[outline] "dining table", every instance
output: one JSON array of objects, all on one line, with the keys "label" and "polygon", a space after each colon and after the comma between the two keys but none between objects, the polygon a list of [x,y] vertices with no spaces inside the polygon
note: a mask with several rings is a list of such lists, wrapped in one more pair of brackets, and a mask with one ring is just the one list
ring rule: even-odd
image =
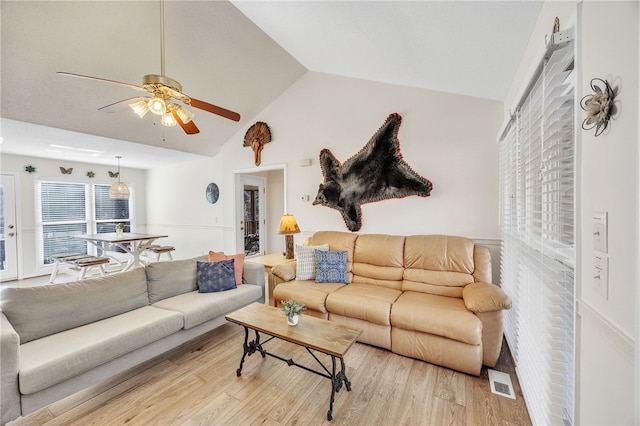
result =
[{"label": "dining table", "polygon": [[85,240],[99,249],[105,252],[111,250],[115,247],[119,248],[130,255],[126,265],[121,271],[124,272],[144,265],[140,258],[141,255],[156,239],[169,237],[167,235],[159,234],[126,233],[113,233],[85,234],[73,236],[76,238]]}]

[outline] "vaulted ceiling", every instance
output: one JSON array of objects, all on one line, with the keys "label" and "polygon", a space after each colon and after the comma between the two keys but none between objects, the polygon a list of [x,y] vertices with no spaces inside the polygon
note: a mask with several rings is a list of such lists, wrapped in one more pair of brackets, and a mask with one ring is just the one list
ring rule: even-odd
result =
[{"label": "vaulted ceiling", "polygon": [[[5,1],[0,2],[1,28],[1,115],[3,122],[1,151],[16,153],[17,134],[34,144],[49,137],[42,127],[26,136],[24,122],[77,132],[78,136],[69,139],[78,144],[84,138],[135,142],[143,153],[150,146],[199,155],[213,155],[233,135],[251,125],[257,115],[308,70],[499,100],[503,100],[543,2],[539,1],[352,1],[191,1],[165,0],[165,49],[166,75],[180,82],[186,95],[239,112],[242,118],[236,122],[192,108],[200,134],[186,136],[179,127],[165,128],[149,114],[141,120],[128,110],[112,113],[97,111],[101,107],[139,94],[130,88],[95,81],[59,76],[59,70],[140,85],[145,74],[160,74],[160,9],[158,1]],[[106,162],[113,162],[112,153],[106,153]]]}]

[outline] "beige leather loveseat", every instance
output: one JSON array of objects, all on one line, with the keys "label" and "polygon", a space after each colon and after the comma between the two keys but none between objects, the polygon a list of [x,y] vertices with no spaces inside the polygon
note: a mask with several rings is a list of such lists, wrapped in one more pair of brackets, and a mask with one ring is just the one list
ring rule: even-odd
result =
[{"label": "beige leather loveseat", "polygon": [[387,349],[399,354],[419,359],[478,376],[483,365],[494,367],[501,351],[503,332],[503,310],[511,307],[511,301],[497,285],[492,284],[490,252],[486,247],[475,245],[473,241],[462,237],[435,235],[402,236],[321,231],[309,238],[306,244],[312,246],[328,244],[330,251],[347,251],[346,271],[349,283],[317,283],[313,280],[296,280],[296,260],[277,265],[272,269],[273,295],[276,302],[295,298],[307,306],[307,314],[363,329],[359,341]]}]

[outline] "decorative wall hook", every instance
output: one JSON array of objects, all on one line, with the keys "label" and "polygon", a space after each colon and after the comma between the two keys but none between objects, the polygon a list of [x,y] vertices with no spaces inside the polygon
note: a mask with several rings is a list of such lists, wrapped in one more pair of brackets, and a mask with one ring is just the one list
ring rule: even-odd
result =
[{"label": "decorative wall hook", "polygon": [[582,123],[582,129],[587,130],[595,129],[595,137],[601,135],[607,127],[612,114],[616,111],[614,103],[615,94],[611,87],[607,81],[599,78],[595,78],[591,80],[590,85],[594,93],[585,96],[581,99],[580,104],[581,108],[586,112],[586,117]]}]

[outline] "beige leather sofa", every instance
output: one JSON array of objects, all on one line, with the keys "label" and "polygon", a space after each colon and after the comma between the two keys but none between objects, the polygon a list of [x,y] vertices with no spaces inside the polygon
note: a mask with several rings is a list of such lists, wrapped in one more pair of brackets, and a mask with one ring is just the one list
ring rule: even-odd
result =
[{"label": "beige leather sofa", "polygon": [[511,308],[511,301],[497,285],[492,284],[490,252],[486,247],[475,245],[473,241],[462,237],[434,235],[399,236],[375,234],[363,235],[332,231],[322,231],[314,234],[306,243],[313,246],[328,243],[330,251],[346,251],[348,284],[336,283],[317,283],[313,280],[296,281],[296,261],[287,261],[272,268],[273,297],[276,303],[292,298],[305,303],[308,314],[362,329],[359,341],[387,349],[399,354],[422,360],[474,375],[479,375],[483,364],[494,367],[501,351],[503,332],[503,310]]}]

